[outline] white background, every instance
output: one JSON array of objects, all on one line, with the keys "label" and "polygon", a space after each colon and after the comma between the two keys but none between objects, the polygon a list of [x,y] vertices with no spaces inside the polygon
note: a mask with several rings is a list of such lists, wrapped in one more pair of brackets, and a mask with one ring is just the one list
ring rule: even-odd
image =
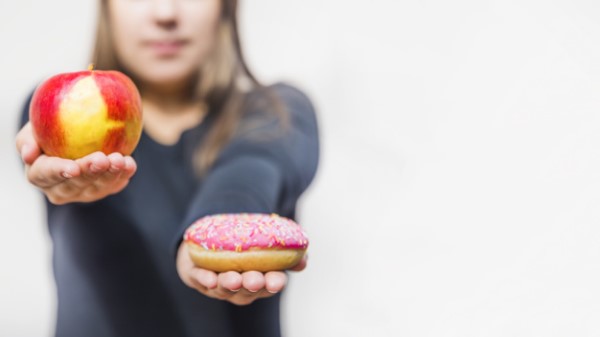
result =
[{"label": "white background", "polygon": [[[400,1],[242,0],[241,23],[247,55],[257,74],[266,81],[287,80],[308,91],[318,109],[322,136],[322,157],[319,175],[301,203],[300,220],[311,236],[309,269],[292,277],[284,308],[284,327],[286,336],[600,336],[600,3],[596,0]],[[13,145],[16,121],[22,99],[40,79],[55,73],[85,68],[95,19],[95,1],[30,0],[0,2],[1,53],[0,72],[0,155],[3,159],[0,180],[0,336],[49,336],[53,328],[55,302],[49,243],[40,197],[25,182]]]}]

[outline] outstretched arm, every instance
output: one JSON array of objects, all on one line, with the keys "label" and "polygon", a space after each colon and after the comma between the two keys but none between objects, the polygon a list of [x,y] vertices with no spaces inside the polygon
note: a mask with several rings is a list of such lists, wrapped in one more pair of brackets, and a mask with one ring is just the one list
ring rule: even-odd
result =
[{"label": "outstretched arm", "polygon": [[[209,297],[226,300],[239,305],[249,304],[257,299],[270,296],[282,290],[287,282],[287,273],[279,271],[263,273],[256,271],[238,273],[233,271],[218,273],[195,267],[192,262],[185,245],[181,241],[184,231],[189,225],[202,216],[221,213],[279,213],[283,209],[293,208],[298,198],[307,187],[315,174],[318,157],[318,137],[314,111],[308,100],[295,89],[285,87],[280,89],[280,93],[289,110],[291,123],[290,127],[277,137],[261,142],[260,132],[272,130],[275,124],[263,124],[264,129],[254,129],[245,136],[240,136],[233,140],[222,152],[219,158],[205,177],[196,195],[190,204],[188,214],[177,234],[177,269],[180,277],[184,283]],[[293,270],[299,271],[305,268],[307,260],[302,260]]]}]

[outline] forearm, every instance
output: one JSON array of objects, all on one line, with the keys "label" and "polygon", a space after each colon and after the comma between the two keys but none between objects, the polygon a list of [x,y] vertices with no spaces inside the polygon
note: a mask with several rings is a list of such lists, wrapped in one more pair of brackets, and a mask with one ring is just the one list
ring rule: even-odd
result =
[{"label": "forearm", "polygon": [[279,167],[270,160],[256,156],[245,155],[231,160],[217,167],[206,176],[198,192],[191,202],[186,216],[176,233],[174,249],[176,251],[188,226],[201,217],[206,215],[224,213],[271,213],[276,212],[283,186],[283,173]]}]

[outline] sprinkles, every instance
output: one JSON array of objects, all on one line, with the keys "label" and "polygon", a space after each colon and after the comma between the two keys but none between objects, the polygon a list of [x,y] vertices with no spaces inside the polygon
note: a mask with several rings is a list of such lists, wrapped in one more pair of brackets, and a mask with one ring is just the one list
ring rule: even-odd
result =
[{"label": "sprinkles", "polygon": [[308,241],[306,234],[299,225],[290,219],[273,214],[247,213],[239,213],[237,214],[220,214],[203,217],[192,224],[186,231],[184,235],[184,240],[192,242],[206,249],[210,246],[210,250],[223,250],[239,252],[245,251],[251,248],[270,248],[307,249]]}]

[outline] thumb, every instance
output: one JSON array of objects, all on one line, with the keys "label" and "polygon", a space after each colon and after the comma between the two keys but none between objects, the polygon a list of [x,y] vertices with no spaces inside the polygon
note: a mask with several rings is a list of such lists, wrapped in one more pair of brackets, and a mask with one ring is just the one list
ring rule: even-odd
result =
[{"label": "thumb", "polygon": [[16,137],[16,147],[23,161],[27,165],[31,165],[41,154],[41,150],[33,135],[33,130],[30,122],[28,122],[18,133]]},{"label": "thumb", "polygon": [[305,269],[307,265],[308,256],[306,253],[297,265],[291,268],[290,269],[290,270],[299,272]]}]

